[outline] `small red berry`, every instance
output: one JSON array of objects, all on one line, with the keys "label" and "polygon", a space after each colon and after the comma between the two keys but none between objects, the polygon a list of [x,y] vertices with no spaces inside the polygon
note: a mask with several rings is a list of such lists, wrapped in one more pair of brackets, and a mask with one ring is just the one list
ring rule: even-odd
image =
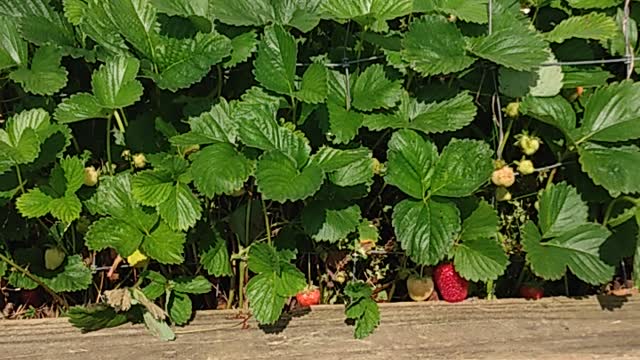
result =
[{"label": "small red berry", "polygon": [[442,263],[435,268],[433,275],[436,285],[442,298],[448,302],[459,302],[465,300],[468,294],[468,282],[457,273],[452,263]]},{"label": "small red berry", "polygon": [[308,288],[300,292],[296,295],[296,299],[300,306],[304,307],[308,307],[314,305],[318,305],[320,302],[320,289],[313,287],[312,288]]},{"label": "small red berry", "polygon": [[533,300],[541,299],[544,295],[544,290],[542,287],[534,285],[522,285],[519,290],[519,293],[522,298]]}]

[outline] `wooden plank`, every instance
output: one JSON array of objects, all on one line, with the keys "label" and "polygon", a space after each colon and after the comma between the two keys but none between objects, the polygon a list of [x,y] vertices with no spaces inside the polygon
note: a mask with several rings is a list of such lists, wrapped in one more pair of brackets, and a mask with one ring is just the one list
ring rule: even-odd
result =
[{"label": "wooden plank", "polygon": [[201,311],[188,327],[175,329],[178,337],[175,342],[162,342],[148,335],[141,326],[129,325],[82,335],[63,319],[0,321],[0,360],[39,359],[118,359],[123,360],[166,359],[203,360],[228,359],[421,359],[640,359],[640,296],[625,297],[590,297],[582,299],[548,298],[537,301],[510,299],[491,301],[467,301],[456,305],[439,302],[381,304],[382,323],[373,335],[363,340],[352,339],[352,328],[344,324],[343,306],[318,306],[307,312],[294,314],[282,320],[279,327],[259,329],[254,321],[249,321],[250,329],[241,330],[241,321],[233,318],[235,311]]}]

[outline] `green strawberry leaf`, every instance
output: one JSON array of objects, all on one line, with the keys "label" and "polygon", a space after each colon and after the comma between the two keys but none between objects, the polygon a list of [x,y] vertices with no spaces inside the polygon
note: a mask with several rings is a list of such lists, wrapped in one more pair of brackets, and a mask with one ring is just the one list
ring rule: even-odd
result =
[{"label": "green strawberry leaf", "polygon": [[546,242],[541,242],[542,236],[533,222],[528,221],[522,230],[522,243],[526,253],[526,257],[531,266],[532,271],[538,276],[548,280],[559,280],[565,273],[567,267],[580,279],[590,284],[596,285],[610,281],[613,275],[614,267],[607,264],[600,258],[599,249],[611,233],[604,227],[598,224],[589,223],[580,225],[567,230],[561,235]]},{"label": "green strawberry leaf", "polygon": [[576,115],[570,103],[563,96],[547,97],[540,97],[526,96],[520,104],[519,111],[523,114],[560,129],[566,135],[575,129],[576,125]]},{"label": "green strawberry leaf", "polygon": [[212,284],[202,275],[199,275],[194,277],[176,278],[173,282],[173,290],[177,292],[193,294],[205,294],[210,292],[212,288]]},{"label": "green strawberry leaf", "polygon": [[93,279],[91,270],[87,266],[80,255],[73,255],[67,257],[65,266],[62,271],[51,277],[40,277],[41,280],[51,289],[56,292],[68,292],[84,290],[88,288],[92,283]]},{"label": "green strawberry leaf", "polygon": [[283,27],[279,25],[265,27],[264,33],[259,44],[257,55],[254,65],[254,72],[256,80],[268,89],[281,94],[292,95],[295,89],[295,73],[297,54],[297,50],[294,37]]},{"label": "green strawberry leaf", "polygon": [[564,182],[558,184],[554,184],[544,190],[539,197],[539,225],[544,238],[550,238],[558,236],[570,228],[587,223],[588,219],[588,206],[582,199],[575,188]]},{"label": "green strawberry leaf", "polygon": [[211,0],[210,5],[214,12],[215,17],[223,23],[235,26],[249,25],[254,26],[261,26],[272,23],[292,26],[303,32],[307,32],[316,27],[320,21],[319,2],[312,0],[306,0],[290,2],[286,2],[265,0],[240,0],[236,1],[216,0]]},{"label": "green strawberry leaf", "polygon": [[515,70],[523,71],[529,71],[538,67],[549,58],[548,45],[537,32],[528,27],[528,23],[520,21],[511,14],[502,10],[502,6],[494,6],[493,32],[489,35],[469,39],[467,48],[470,52],[480,57]]},{"label": "green strawberry leaf", "polygon": [[19,197],[16,202],[16,206],[18,210],[24,217],[33,218],[38,218],[48,214],[51,210],[50,204],[53,198],[47,195],[37,188],[30,190]]},{"label": "green strawberry leaf", "polygon": [[252,277],[247,284],[246,292],[253,315],[260,324],[273,324],[278,320],[285,304],[286,298],[279,295],[276,289],[276,282],[279,276],[274,272],[259,274]]},{"label": "green strawberry leaf", "polygon": [[212,199],[216,195],[229,194],[242,187],[245,182],[253,172],[254,166],[254,161],[248,159],[231,145],[227,143],[217,143],[206,147],[192,156],[193,161],[191,171],[194,179],[194,183],[199,192]]},{"label": "green strawberry leaf", "polygon": [[104,6],[108,18],[115,28],[129,43],[147,57],[155,61],[154,56],[154,36],[157,32],[158,28],[156,14],[156,9],[152,5],[150,1],[128,0],[113,0]]},{"label": "green strawberry leaf", "polygon": [[400,81],[391,81],[387,79],[383,66],[379,64],[375,64],[368,67],[358,76],[352,89],[353,101],[352,105],[358,110],[369,111],[382,108],[386,109],[394,106],[399,101],[402,94],[402,85]]},{"label": "green strawberry leaf", "polygon": [[334,243],[342,239],[346,239],[347,235],[355,231],[360,223],[361,215],[361,211],[358,205],[345,206],[326,201],[316,201],[306,205],[302,213],[302,223],[305,230],[312,238],[318,241],[326,241]]},{"label": "green strawberry leaf", "polygon": [[323,11],[329,15],[332,19],[340,21],[350,20],[354,20],[364,27],[370,27],[375,31],[384,31],[389,30],[385,20],[390,20],[410,14],[413,7],[413,0],[398,0],[391,2],[384,0],[364,0],[355,2],[351,1],[346,2],[339,0],[326,0],[321,6]]},{"label": "green strawberry leaf", "polygon": [[297,98],[307,103],[316,104],[324,102],[327,96],[327,69],[323,64],[317,63],[312,63],[307,69],[304,74],[300,85],[300,89],[295,94]]},{"label": "green strawberry leaf", "polygon": [[200,263],[207,272],[209,274],[217,277],[226,276],[230,276],[233,274],[230,261],[229,254],[226,243],[223,239],[216,235],[216,241],[201,254]]},{"label": "green strawberry leaf", "polygon": [[575,38],[599,40],[606,40],[616,36],[617,26],[614,19],[602,13],[594,12],[579,16],[572,16],[564,20],[554,27],[552,31],[544,34],[545,39],[550,42],[560,43],[568,39]]},{"label": "green strawberry leaf", "polygon": [[481,200],[473,212],[466,218],[464,220],[462,224],[462,230],[460,236],[461,239],[465,240],[473,240],[487,238],[495,238],[497,235],[499,224],[499,219],[495,209],[490,204],[483,200]]},{"label": "green strawberry leaf", "polygon": [[345,288],[345,293],[350,299],[346,305],[345,312],[347,318],[355,320],[354,337],[358,339],[364,338],[371,334],[379,324],[380,320],[380,315],[377,303],[371,298],[372,292],[369,286],[363,282],[349,282]]},{"label": "green strawberry leaf", "polygon": [[467,1],[465,0],[414,0],[414,12],[427,12],[436,11],[446,15],[451,14],[464,21],[468,22],[484,24],[488,22],[487,6],[488,0]]},{"label": "green strawberry leaf", "polygon": [[190,319],[193,311],[192,306],[192,302],[188,295],[181,293],[177,292],[173,292],[170,298],[168,303],[169,315],[172,321],[177,325],[185,325]]},{"label": "green strawberry leaf", "polygon": [[425,76],[454,73],[466,69],[476,60],[468,55],[465,49],[465,41],[461,32],[454,23],[448,21],[442,16],[428,15],[410,23],[409,31],[405,33],[403,41],[402,59],[410,65],[416,71]]},{"label": "green strawberry leaf", "polygon": [[425,195],[431,184],[433,169],[438,158],[437,149],[434,144],[424,139],[416,132],[409,130],[399,130],[393,134],[388,144],[388,150],[387,155],[388,159],[387,170],[385,180],[388,184],[396,186],[405,193],[417,199],[422,199]]},{"label": "green strawberry leaf", "polygon": [[189,118],[190,132],[172,137],[170,140],[174,145],[212,144],[210,143],[225,142],[235,144],[237,136],[237,125],[232,118],[233,114],[233,106],[227,102],[224,98],[221,98],[219,103],[215,105],[208,111],[202,113],[196,117]]},{"label": "green strawberry leaf", "polygon": [[433,195],[452,197],[461,197],[470,195],[474,192],[490,178],[493,170],[492,151],[490,147],[485,142],[467,139],[460,140],[456,139],[452,139],[448,145],[444,148],[440,157],[435,167],[431,181],[431,191]]},{"label": "green strawberry leaf", "polygon": [[52,46],[44,46],[37,49],[31,62],[31,68],[21,67],[10,73],[9,77],[14,81],[20,83],[25,91],[38,95],[52,95],[60,90],[66,85],[68,73],[65,68],[61,66],[62,52],[60,49]]},{"label": "green strawberry leaf", "polygon": [[156,337],[163,341],[170,341],[175,340],[175,334],[169,326],[164,320],[160,320],[156,318],[153,314],[146,310],[143,314],[143,320],[147,329],[151,335]]},{"label": "green strawberry leaf", "polygon": [[433,199],[426,202],[411,200],[405,200],[397,204],[394,208],[392,218],[393,227],[396,235],[407,255],[418,264],[427,265],[434,265],[444,258],[454,244],[455,237],[461,229],[460,220],[460,213],[457,207],[450,202]]},{"label": "green strawberry leaf", "polygon": [[315,194],[320,188],[324,180],[324,173],[320,167],[311,164],[298,171],[295,163],[288,157],[284,154],[278,151],[270,151],[262,155],[258,161],[255,173],[256,181],[259,190],[262,194],[264,198],[280,202],[303,200]]},{"label": "green strawberry leaf", "polygon": [[231,51],[231,44],[229,39],[222,35],[215,33],[204,34],[198,33],[194,39],[178,39],[161,36],[154,37],[155,41],[154,59],[160,73],[153,75],[158,87],[175,92],[180,89],[188,87],[204,78],[209,72],[211,67],[229,55]]},{"label": "green strawberry leaf", "polygon": [[131,189],[133,197],[142,205],[151,206],[157,206],[168,200],[170,196],[174,191],[174,182],[169,173],[153,170],[146,170],[138,173],[131,178]]},{"label": "green strawberry leaf", "polygon": [[202,215],[202,208],[199,199],[195,196],[187,185],[181,183],[177,183],[172,187],[167,200],[157,206],[158,213],[164,221],[168,224],[171,229],[181,231],[185,231],[194,226]]},{"label": "green strawberry leaf", "polygon": [[127,313],[118,313],[111,307],[105,304],[92,304],[85,306],[72,306],[67,313],[70,323],[84,332],[88,332],[108,328],[116,327],[128,322],[129,318]]},{"label": "green strawberry leaf", "polygon": [[184,17],[197,16],[208,18],[209,14],[209,4],[208,0],[151,0],[152,5],[160,12],[164,13],[171,16],[180,16]]},{"label": "green strawberry leaf", "polygon": [[5,16],[0,16],[0,34],[4,34],[0,39],[0,70],[17,66],[26,66],[28,61],[28,49],[27,44],[20,36],[16,22],[11,17]]},{"label": "green strawberry leaf", "polygon": [[21,36],[28,41],[37,45],[53,45],[71,48],[75,46],[75,41],[72,27],[65,20],[61,13],[60,13],[50,6],[48,1],[44,0],[31,0],[27,1],[17,0],[5,0],[0,5],[0,15],[6,15],[18,21]]},{"label": "green strawberry leaf", "polygon": [[621,193],[635,193],[640,192],[640,182],[638,181],[640,174],[640,169],[636,165],[640,159],[640,148],[634,145],[614,147],[607,147],[591,143],[586,143],[578,148],[580,156],[579,161],[582,166],[582,170],[587,173],[596,185],[600,185],[607,189],[612,196],[616,197]]},{"label": "green strawberry leaf", "polygon": [[579,9],[592,9],[594,8],[603,9],[615,6],[621,4],[624,0],[567,0],[567,2],[571,7]]},{"label": "green strawberry leaf", "polygon": [[96,118],[108,118],[111,112],[101,106],[93,95],[86,93],[76,93],[65,99],[60,103],[58,105],[54,113],[54,116],[57,121],[63,123],[67,123]]},{"label": "green strawberry leaf", "polygon": [[323,146],[310,158],[310,164],[318,165],[327,175],[329,180],[336,185],[346,187],[365,183],[368,184],[372,182],[374,171],[371,151],[365,148],[361,148],[346,150],[339,150]]},{"label": "green strawberry leaf", "polygon": [[466,240],[455,246],[453,251],[454,257],[454,265],[456,270],[462,277],[471,281],[485,281],[498,279],[505,271],[509,262],[508,258],[499,242],[495,238],[477,238]]},{"label": "green strawberry leaf", "polygon": [[301,168],[307,161],[311,150],[304,137],[296,133],[290,129],[279,125],[274,118],[275,113],[269,112],[263,107],[253,107],[253,112],[242,114],[239,126],[238,127],[240,139],[245,145],[266,151],[278,150],[295,162],[296,168]]},{"label": "green strawberry leaf", "polygon": [[231,39],[231,52],[230,59],[223,63],[224,68],[231,68],[235,66],[248,60],[257,49],[257,36],[255,31],[251,30],[236,36]]},{"label": "green strawberry leaf", "polygon": [[580,130],[580,138],[577,143],[587,140],[612,142],[619,141],[623,141],[640,138],[640,85],[629,81],[623,81],[619,83],[614,83],[597,89],[587,102]]},{"label": "green strawberry leaf", "polygon": [[117,109],[126,107],[135,103],[141,98],[143,92],[143,88],[140,82],[136,78],[139,68],[139,62],[136,58],[120,56],[108,61],[104,64],[96,71],[92,74],[92,86],[96,101],[99,106],[109,109]]},{"label": "green strawberry leaf", "polygon": [[354,139],[363,123],[364,115],[358,112],[346,110],[343,106],[328,102],[327,107],[329,114],[329,128],[328,137],[331,138],[333,143],[340,144],[345,144]]},{"label": "green strawberry leaf", "polygon": [[79,198],[74,194],[68,194],[62,197],[58,198],[53,198],[49,204],[49,208],[52,216],[68,224],[79,218],[82,208],[82,204]]},{"label": "green strawberry leaf", "polygon": [[106,217],[96,221],[90,226],[88,231],[85,236],[85,242],[88,249],[95,251],[100,251],[107,248],[113,248],[121,257],[128,257],[136,251],[142,243],[144,234],[134,227],[123,221],[110,217]]},{"label": "green strawberry leaf", "polygon": [[162,264],[181,264],[184,260],[183,254],[184,252],[184,245],[186,241],[186,237],[184,233],[176,232],[171,229],[166,223],[161,221],[157,227],[148,235],[145,236],[142,245],[141,249],[146,255]]}]

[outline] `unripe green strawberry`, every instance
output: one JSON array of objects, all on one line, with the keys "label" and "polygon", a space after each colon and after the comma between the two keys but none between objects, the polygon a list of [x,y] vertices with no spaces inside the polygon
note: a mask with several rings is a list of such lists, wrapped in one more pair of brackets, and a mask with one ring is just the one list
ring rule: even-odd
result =
[{"label": "unripe green strawberry", "polygon": [[494,171],[491,178],[492,181],[496,186],[509,187],[513,185],[515,181],[515,174],[512,168],[508,166],[505,166],[501,168]]},{"label": "unripe green strawberry", "polygon": [[510,192],[504,187],[497,187],[496,190],[495,194],[497,202],[498,201],[508,201],[512,199],[512,196]]},{"label": "unripe green strawberry", "polygon": [[428,275],[422,277],[414,275],[410,275],[407,279],[406,283],[408,292],[411,299],[415,301],[423,301],[429,298],[434,290],[434,283],[432,277]]},{"label": "unripe green strawberry", "polygon": [[519,103],[517,102],[512,102],[508,104],[505,109],[504,108],[505,113],[508,117],[515,118],[519,116]]},{"label": "unripe green strawberry", "polygon": [[372,160],[372,166],[374,174],[378,175],[382,175],[384,173],[385,167],[378,159],[374,158]]},{"label": "unripe green strawberry", "polygon": [[84,168],[84,185],[89,186],[95,186],[97,184],[99,176],[99,172],[96,170],[94,166],[89,166]]},{"label": "unripe green strawberry", "polygon": [[133,155],[132,159],[135,167],[140,169],[145,167],[147,162],[146,158],[143,153],[138,153],[134,155]]},{"label": "unripe green strawberry", "polygon": [[63,263],[66,256],[63,250],[57,247],[52,248],[48,248],[45,252],[44,256],[45,268],[49,270],[55,270]]},{"label": "unripe green strawberry", "polygon": [[526,134],[521,134],[516,137],[518,140],[516,144],[519,146],[524,154],[530,156],[536,153],[540,147],[541,141],[538,137],[532,136]]},{"label": "unripe green strawberry", "polygon": [[535,170],[535,169],[534,165],[531,160],[527,160],[523,158],[522,160],[518,162],[518,167],[517,169],[519,173],[523,175],[527,175],[532,174]]},{"label": "unripe green strawberry", "polygon": [[341,284],[345,282],[346,280],[346,274],[344,271],[340,271],[334,274],[334,280],[339,283]]}]

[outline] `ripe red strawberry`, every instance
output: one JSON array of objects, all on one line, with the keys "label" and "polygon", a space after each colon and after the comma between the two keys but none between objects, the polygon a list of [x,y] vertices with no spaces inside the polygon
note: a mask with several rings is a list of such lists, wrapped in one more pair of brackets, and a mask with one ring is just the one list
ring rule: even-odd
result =
[{"label": "ripe red strawberry", "polygon": [[520,296],[526,299],[534,300],[541,299],[544,295],[544,290],[542,287],[535,285],[529,284],[525,284],[520,287],[519,292]]},{"label": "ripe red strawberry", "polygon": [[318,305],[320,301],[320,290],[316,287],[310,286],[296,295],[296,299],[301,307],[308,307],[314,305]]},{"label": "ripe red strawberry", "polygon": [[464,300],[468,294],[468,282],[457,273],[452,263],[442,263],[436,267],[433,273],[433,278],[441,296],[446,302],[459,302]]}]

